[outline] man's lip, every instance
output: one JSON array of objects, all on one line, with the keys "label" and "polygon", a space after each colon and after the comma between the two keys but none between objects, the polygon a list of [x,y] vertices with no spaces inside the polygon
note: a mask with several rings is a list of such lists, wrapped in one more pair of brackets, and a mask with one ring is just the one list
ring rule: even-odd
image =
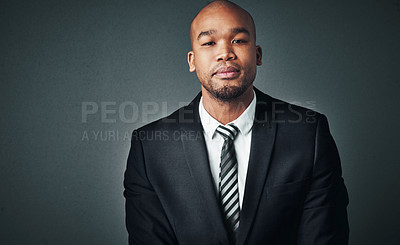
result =
[{"label": "man's lip", "polygon": [[233,78],[239,75],[239,70],[234,67],[230,66],[226,66],[228,67],[222,67],[217,70],[214,74],[215,75],[222,78]]}]

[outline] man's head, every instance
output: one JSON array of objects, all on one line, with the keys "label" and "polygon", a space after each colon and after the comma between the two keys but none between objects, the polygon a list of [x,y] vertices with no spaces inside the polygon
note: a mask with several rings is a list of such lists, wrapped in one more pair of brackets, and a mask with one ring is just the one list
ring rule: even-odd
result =
[{"label": "man's head", "polygon": [[256,66],[261,65],[262,51],[260,47],[256,45],[255,25],[250,14],[239,6],[231,2],[218,0],[210,3],[201,10],[194,19],[191,24],[190,31],[192,50],[188,54],[188,61],[191,73],[195,70],[203,88],[215,98],[221,101],[230,101],[234,100],[240,96],[246,91],[251,88],[256,74]]}]

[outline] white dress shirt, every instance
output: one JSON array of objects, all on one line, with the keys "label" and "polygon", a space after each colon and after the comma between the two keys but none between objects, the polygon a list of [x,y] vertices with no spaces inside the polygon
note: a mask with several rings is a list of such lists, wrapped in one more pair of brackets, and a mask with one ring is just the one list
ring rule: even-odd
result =
[{"label": "white dress shirt", "polygon": [[[243,113],[238,118],[228,124],[233,124],[239,128],[239,132],[234,141],[234,145],[238,164],[238,184],[240,207],[242,207],[249,159],[251,142],[251,133],[255,114],[256,102],[256,95],[253,90],[254,95],[253,100]],[[202,97],[199,104],[199,113],[203,129],[204,136],[207,149],[211,172],[217,193],[218,193],[220,165],[220,159],[221,151],[224,140],[220,134],[216,132],[216,128],[220,125],[223,125],[211,116],[204,108]]]}]

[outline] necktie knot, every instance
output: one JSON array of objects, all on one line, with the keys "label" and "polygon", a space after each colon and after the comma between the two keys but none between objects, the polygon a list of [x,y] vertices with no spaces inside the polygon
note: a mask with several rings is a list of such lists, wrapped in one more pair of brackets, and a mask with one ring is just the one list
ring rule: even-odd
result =
[{"label": "necktie knot", "polygon": [[224,126],[221,126],[223,125],[218,126],[216,130],[225,140],[229,139],[233,141],[238,133],[239,131],[239,129],[233,124],[228,124]]}]

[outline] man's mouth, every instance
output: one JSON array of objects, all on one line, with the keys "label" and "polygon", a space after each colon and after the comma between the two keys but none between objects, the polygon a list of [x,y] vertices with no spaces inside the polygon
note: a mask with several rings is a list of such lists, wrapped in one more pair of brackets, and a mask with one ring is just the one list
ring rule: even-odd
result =
[{"label": "man's mouth", "polygon": [[239,70],[231,66],[227,66],[229,67],[222,67],[217,70],[213,75],[218,76],[216,77],[221,78],[232,79],[238,77],[240,74]]}]

